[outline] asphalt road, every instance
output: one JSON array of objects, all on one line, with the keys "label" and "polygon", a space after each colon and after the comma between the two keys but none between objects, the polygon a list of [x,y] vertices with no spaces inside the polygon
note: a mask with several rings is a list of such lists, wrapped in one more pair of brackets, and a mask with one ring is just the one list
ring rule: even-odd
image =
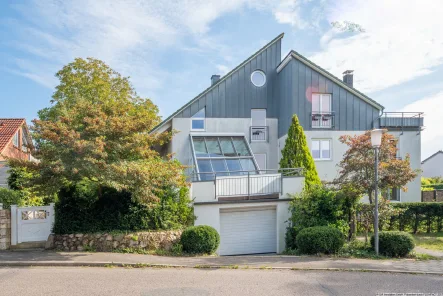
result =
[{"label": "asphalt road", "polygon": [[0,295],[34,295],[55,295],[59,296],[68,295],[190,295],[330,295],[377,295],[377,293],[439,293],[433,295],[443,295],[443,277],[431,275],[395,274],[362,272],[339,272],[325,271],[321,272],[307,271],[275,270],[245,270],[223,269],[216,270],[198,269],[154,269],[150,268],[138,269],[78,267],[72,268],[29,268],[0,268]]}]

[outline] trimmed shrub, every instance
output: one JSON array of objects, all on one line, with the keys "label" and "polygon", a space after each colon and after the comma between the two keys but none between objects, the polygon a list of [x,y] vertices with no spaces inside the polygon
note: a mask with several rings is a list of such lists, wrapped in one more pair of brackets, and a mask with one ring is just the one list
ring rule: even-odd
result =
[{"label": "trimmed shrub", "polygon": [[220,243],[220,237],[217,231],[212,227],[205,225],[201,225],[199,226],[193,226],[189,227],[183,231],[181,238],[181,243],[183,247],[183,251],[188,253],[199,254],[210,254],[216,251]]},{"label": "trimmed shrub", "polygon": [[3,208],[8,209],[12,205],[22,206],[23,204],[23,199],[21,193],[17,191],[5,188],[0,187],[0,203],[4,204],[3,205]]},{"label": "trimmed shrub", "polygon": [[[409,233],[398,231],[384,231],[379,233],[379,250],[380,254],[391,257],[404,257],[408,254],[414,249],[415,245],[413,237]],[[375,244],[374,235],[371,238],[371,245],[374,249],[374,242]]]},{"label": "trimmed shrub", "polygon": [[338,252],[343,246],[345,241],[343,233],[338,229],[326,226],[319,226],[313,227],[306,228],[300,231],[296,238],[296,243],[299,251],[304,254],[316,254],[320,253],[327,254],[333,254]]}]

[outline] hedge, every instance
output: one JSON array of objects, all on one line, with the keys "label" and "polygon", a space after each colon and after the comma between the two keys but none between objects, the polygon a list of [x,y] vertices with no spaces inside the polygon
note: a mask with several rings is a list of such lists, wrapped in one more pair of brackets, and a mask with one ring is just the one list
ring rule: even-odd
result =
[{"label": "hedge", "polygon": [[334,254],[338,252],[343,246],[345,241],[344,236],[341,231],[335,228],[330,227],[326,226],[317,226],[315,227],[309,227],[304,229],[300,231],[296,238],[296,243],[299,251],[303,254]]},{"label": "hedge", "polygon": [[437,184],[423,185],[420,187],[424,188],[430,188],[432,190],[443,190],[443,183],[439,183],[441,184]]},{"label": "hedge", "polygon": [[[404,257],[410,253],[414,249],[415,245],[413,237],[408,233],[400,231],[383,231],[379,233],[379,250],[380,254],[391,257]],[[371,236],[371,245],[374,249],[375,241],[374,236]]]},{"label": "hedge", "polygon": [[391,203],[393,207],[400,210],[398,214],[391,216],[386,223],[383,224],[380,230],[385,230],[394,231],[394,230],[411,232],[415,233],[420,232],[439,232],[443,231],[443,202],[403,202],[399,203]]},{"label": "hedge", "polygon": [[198,226],[191,226],[184,230],[181,236],[181,243],[183,247],[183,251],[193,254],[210,254],[214,253],[217,249],[220,243],[220,237],[217,231],[212,227],[205,225]]}]

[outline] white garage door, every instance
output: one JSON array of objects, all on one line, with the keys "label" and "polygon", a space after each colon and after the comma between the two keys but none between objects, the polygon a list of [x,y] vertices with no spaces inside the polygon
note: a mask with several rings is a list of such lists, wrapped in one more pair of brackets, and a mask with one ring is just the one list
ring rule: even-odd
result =
[{"label": "white garage door", "polygon": [[239,209],[222,210],[220,214],[220,236],[221,238],[219,254],[224,255],[254,254],[261,253],[275,253],[277,248],[276,244],[277,240],[276,223],[276,208],[249,208],[240,211]]}]

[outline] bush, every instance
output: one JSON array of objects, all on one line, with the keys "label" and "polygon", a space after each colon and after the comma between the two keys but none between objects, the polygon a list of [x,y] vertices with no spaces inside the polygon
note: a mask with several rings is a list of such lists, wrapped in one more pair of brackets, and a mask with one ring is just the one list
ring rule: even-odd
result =
[{"label": "bush", "polygon": [[100,198],[98,196],[98,188],[94,183],[86,182],[79,182],[78,184],[63,188],[59,193],[59,199],[55,206],[55,214],[54,233],[59,234],[104,232],[111,231],[165,230],[178,229],[186,227],[193,224],[194,220],[193,209],[191,206],[187,188],[175,189],[173,188],[165,189],[159,198],[160,202],[149,205],[141,204],[134,200],[130,192],[124,191],[118,191],[112,188],[102,188],[102,194]]},{"label": "bush", "polygon": [[288,227],[286,234],[286,247],[292,249],[296,248],[295,238],[301,230],[308,227],[321,226],[328,226],[336,228],[342,232],[345,237],[349,234],[351,220],[352,220],[355,213],[355,208],[360,197],[347,191],[341,191],[319,186],[309,191],[306,190],[299,194],[295,195],[290,203],[290,208],[291,214],[290,221],[290,227]]},{"label": "bush", "polygon": [[[408,254],[414,249],[415,245],[413,237],[409,233],[398,231],[384,231],[379,233],[379,250],[380,254],[391,257],[404,257]],[[371,238],[371,245],[374,249],[374,235]]]},{"label": "bush", "polygon": [[20,192],[0,187],[0,203],[4,204],[3,205],[3,208],[8,209],[12,205],[22,206],[23,205],[23,201],[22,196]]},{"label": "bush", "polygon": [[320,253],[329,254],[334,254],[338,252],[343,246],[345,241],[344,236],[341,231],[335,228],[324,226],[319,226],[317,227],[312,227],[306,228],[300,231],[296,238],[296,243],[300,252],[304,254],[316,254]]},{"label": "bush", "polygon": [[192,226],[187,228],[182,234],[181,239],[181,243],[183,247],[183,251],[188,253],[199,254],[203,253],[206,254],[210,254],[216,251],[220,243],[220,237],[217,231],[212,227],[205,225],[201,225],[199,226]]}]

